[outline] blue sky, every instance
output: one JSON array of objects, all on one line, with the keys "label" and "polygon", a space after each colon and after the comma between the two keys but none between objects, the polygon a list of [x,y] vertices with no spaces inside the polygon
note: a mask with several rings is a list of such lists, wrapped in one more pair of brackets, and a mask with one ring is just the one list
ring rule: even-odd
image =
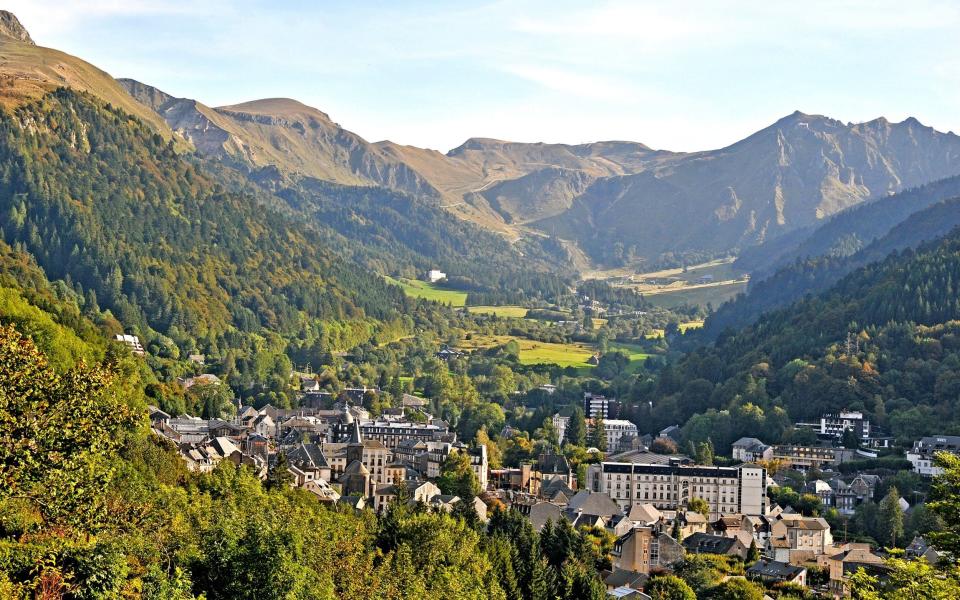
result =
[{"label": "blue sky", "polygon": [[16,13],[38,43],[81,56],[116,76],[136,77],[174,95],[194,98],[215,106],[266,97],[290,96],[327,112],[338,123],[372,141],[383,139],[446,151],[473,135],[514,140],[576,143],[604,139],[625,139],[673,150],[698,150],[725,146],[797,109],[850,121],[913,116],[938,129],[960,132],[960,2],[914,0],[910,2],[866,1],[620,2],[616,1],[430,2],[355,2],[223,0],[9,0],[4,7]]}]

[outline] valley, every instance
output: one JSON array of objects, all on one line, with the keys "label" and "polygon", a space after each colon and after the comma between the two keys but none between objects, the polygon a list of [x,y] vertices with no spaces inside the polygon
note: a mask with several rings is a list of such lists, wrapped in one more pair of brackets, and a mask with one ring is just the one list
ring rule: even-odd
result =
[{"label": "valley", "polygon": [[[420,600],[762,600],[960,598],[960,136],[928,127],[913,117],[852,122],[796,111],[774,121],[759,97],[739,140],[709,150],[672,151],[623,140],[559,143],[471,137],[445,153],[389,140],[371,142],[322,111],[292,98],[222,99],[313,88],[315,100],[357,92],[354,118],[415,105],[424,132],[452,127],[444,111],[424,112],[436,95],[467,125],[477,125],[502,85],[512,100],[487,135],[521,133],[534,116],[520,100],[538,85],[551,90],[553,101],[535,105],[547,114],[569,100],[585,123],[556,122],[557,139],[573,138],[625,101],[604,81],[626,67],[605,51],[658,15],[621,18],[615,33],[565,6],[531,20],[480,19],[494,7],[405,6],[402,17],[385,5],[359,18],[344,7],[276,4],[269,11],[253,3],[238,11],[264,35],[280,21],[285,35],[268,40],[277,77],[254,78],[259,45],[238,53],[235,6],[204,20],[205,7],[101,6],[51,12],[34,37],[10,11],[0,13],[0,598],[196,600]],[[77,56],[37,44],[61,30],[78,49],[106,37],[133,70],[200,90],[223,105],[175,96],[139,79],[115,77]],[[150,57],[172,33],[202,39],[203,53],[251,69],[248,81],[181,67],[174,52]],[[489,68],[557,37],[576,51],[586,78],[555,69]],[[694,123],[693,103],[656,118],[660,139],[681,140],[680,124]],[[476,86],[448,92],[432,78],[466,62]],[[423,21],[457,39],[432,46],[404,38]],[[824,33],[837,48],[864,42],[876,23],[862,19],[856,37]],[[843,91],[870,106],[900,98],[849,87]],[[337,28],[350,32],[350,60],[334,60]],[[765,65],[750,63],[741,71],[719,69],[730,88]],[[851,82],[858,75],[837,54],[829,60]],[[899,95],[920,102],[920,76]],[[661,60],[679,56],[677,48],[655,40]],[[901,14],[882,33],[898,42]],[[790,57],[746,46],[776,64]],[[414,79],[393,77],[411,63],[420,71]],[[647,116],[632,110],[616,129]],[[938,69],[913,59],[910,73]],[[716,104],[705,80],[699,101]],[[473,46],[489,50],[478,69]],[[663,67],[627,54],[646,70]],[[129,36],[148,43],[124,51]],[[732,27],[741,45],[752,35]]]}]

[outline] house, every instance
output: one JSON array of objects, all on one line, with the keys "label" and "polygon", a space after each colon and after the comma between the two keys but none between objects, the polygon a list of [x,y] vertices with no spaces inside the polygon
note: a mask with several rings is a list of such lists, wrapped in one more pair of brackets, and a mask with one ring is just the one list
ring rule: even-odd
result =
[{"label": "house", "polygon": [[197,353],[188,355],[188,360],[192,363],[201,366],[205,366],[205,355]]},{"label": "house", "polygon": [[572,522],[576,521],[579,515],[592,515],[600,517],[604,522],[609,520],[616,516],[622,516],[623,512],[620,508],[610,497],[605,494],[592,492],[585,490],[581,490],[574,495],[569,501],[563,514]]},{"label": "house", "polygon": [[739,557],[745,561],[749,550],[749,546],[745,545],[741,539],[737,537],[727,537],[703,533],[695,533],[682,541],[682,545],[686,552],[692,554],[715,554]]},{"label": "house", "polygon": [[557,523],[562,517],[562,510],[560,506],[549,502],[535,502],[537,503],[526,505],[514,505],[520,512],[526,516],[531,523],[533,527],[537,532],[541,531],[547,522]]},{"label": "house", "polygon": [[603,580],[608,592],[621,588],[628,588],[632,590],[642,590],[644,586],[649,579],[647,575],[633,571],[626,570],[615,567]]},{"label": "house", "polygon": [[792,565],[788,563],[764,559],[760,559],[753,565],[747,569],[746,574],[748,578],[762,582],[766,585],[780,583],[791,583],[806,587],[806,583],[807,569],[801,566]]},{"label": "house", "polygon": [[427,272],[426,279],[431,283],[435,283],[446,278],[447,274],[437,269],[432,269]]},{"label": "house", "polygon": [[141,356],[145,356],[145,351],[137,335],[118,334],[114,336],[114,340],[126,345],[134,355]]},{"label": "house", "polygon": [[669,438],[674,442],[679,444],[682,439],[682,433],[680,427],[677,425],[670,425],[660,431],[658,437],[665,438]]},{"label": "house", "polygon": [[828,552],[833,544],[830,526],[823,518],[783,513],[772,521],[770,537],[767,543],[767,553],[777,561],[797,564],[811,560]]},{"label": "house", "polygon": [[732,446],[732,458],[738,461],[747,462],[770,461],[773,457],[773,447],[763,444],[758,438],[744,437],[736,441]]},{"label": "house", "polygon": [[320,390],[320,384],[318,380],[314,377],[301,376],[301,391],[308,393],[319,392]]},{"label": "house", "polygon": [[453,349],[448,346],[444,346],[434,355],[439,359],[446,361],[449,361],[455,359],[461,358],[466,355],[464,352],[454,349]]},{"label": "house", "polygon": [[829,590],[834,596],[844,597],[850,595],[850,577],[861,569],[872,575],[884,576],[889,570],[884,559],[871,551],[868,544],[848,544],[838,553],[818,559],[818,565],[823,566],[829,569]]},{"label": "house", "polygon": [[628,586],[624,586],[608,590],[606,596],[612,600],[651,600],[651,597],[644,593]]},{"label": "house", "polygon": [[330,482],[332,474],[330,466],[320,446],[314,443],[302,442],[295,446],[284,450],[288,462],[297,479],[297,484],[303,487],[306,482],[318,479]]},{"label": "house", "polygon": [[913,471],[923,476],[932,477],[942,475],[943,470],[933,464],[934,455],[938,452],[948,452],[954,454],[960,454],[960,436],[928,436],[914,442],[912,449],[906,453],[906,457],[913,466]]},{"label": "house", "polygon": [[637,526],[615,540],[613,551],[614,565],[619,569],[648,575],[652,571],[669,567],[681,561],[685,555],[684,547],[668,535],[651,527]]},{"label": "house", "polygon": [[925,560],[932,565],[937,565],[945,558],[944,554],[928,544],[922,536],[916,536],[908,546],[905,551],[906,558],[916,560],[921,559]]},{"label": "house", "polygon": [[314,495],[318,501],[327,504],[336,504],[341,497],[340,494],[335,491],[325,479],[314,479],[305,482],[301,487],[306,491]]},{"label": "house", "polygon": [[682,540],[696,533],[706,533],[707,529],[707,518],[700,513],[693,511],[680,511],[675,518],[680,522],[679,526]]}]

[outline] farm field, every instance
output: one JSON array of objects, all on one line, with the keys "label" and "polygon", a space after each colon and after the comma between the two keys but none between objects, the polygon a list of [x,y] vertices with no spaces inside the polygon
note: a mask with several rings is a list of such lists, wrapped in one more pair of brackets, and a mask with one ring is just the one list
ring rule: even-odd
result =
[{"label": "farm field", "polygon": [[466,340],[457,347],[465,350],[469,350],[492,347],[505,344],[514,339],[520,345],[520,353],[519,357],[522,364],[555,364],[562,367],[577,367],[590,368],[586,361],[596,352],[595,348],[588,344],[578,343],[562,344],[536,341],[507,335],[497,336],[475,336],[470,340]]},{"label": "farm field", "polygon": [[[542,342],[506,335],[498,336],[476,336],[470,340],[465,340],[458,347],[464,350],[472,350],[491,347],[505,344],[514,339],[520,345],[520,362],[527,365],[538,364],[553,364],[563,367],[571,367],[587,369],[594,368],[586,362],[597,351],[593,345],[579,342],[566,344]],[[641,347],[629,344],[611,342],[609,346],[611,350],[621,350],[629,354],[630,360],[629,369],[632,371],[639,367],[650,355],[642,351]]]},{"label": "farm field", "polygon": [[709,303],[716,307],[746,291],[747,283],[746,279],[732,282],[724,282],[708,285],[679,287],[673,290],[656,293],[644,292],[644,296],[647,301],[656,306],[669,308],[684,304],[705,306]]},{"label": "farm field", "polygon": [[426,299],[455,307],[461,307],[465,306],[467,299],[467,293],[454,290],[445,289],[433,284],[424,281],[405,279],[395,279],[387,277],[387,281],[401,287],[407,296]]},{"label": "farm field", "polygon": [[495,315],[500,317],[513,318],[525,318],[529,309],[523,306],[507,306],[472,306],[468,307],[468,312],[475,314],[482,314]]},{"label": "farm field", "polygon": [[[701,320],[693,321],[680,323],[678,327],[681,332],[685,332],[690,329],[697,329],[703,327],[705,321]],[[646,335],[647,339],[653,339],[661,337],[665,334],[664,329],[655,329],[652,334]]]}]

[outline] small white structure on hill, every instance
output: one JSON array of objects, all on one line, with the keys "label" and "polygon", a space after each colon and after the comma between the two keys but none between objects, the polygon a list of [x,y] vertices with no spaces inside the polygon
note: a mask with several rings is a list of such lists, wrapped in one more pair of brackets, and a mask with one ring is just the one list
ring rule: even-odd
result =
[{"label": "small white structure on hill", "polygon": [[433,269],[427,272],[427,278],[430,283],[436,283],[436,282],[446,278],[447,274],[437,269]]}]

